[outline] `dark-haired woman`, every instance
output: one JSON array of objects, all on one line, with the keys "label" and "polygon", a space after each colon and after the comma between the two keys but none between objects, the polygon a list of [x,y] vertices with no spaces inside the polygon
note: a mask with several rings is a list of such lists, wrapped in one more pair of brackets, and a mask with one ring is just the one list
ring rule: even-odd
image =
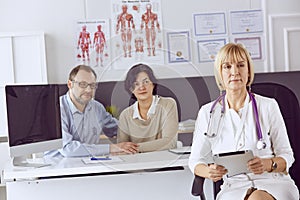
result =
[{"label": "dark-haired woman", "polygon": [[125,82],[125,88],[136,100],[136,102],[122,111],[119,120],[119,125],[118,142],[130,141],[138,144],[138,152],[147,152],[175,148],[177,143],[178,119],[177,107],[176,102],[173,98],[160,96],[156,94],[157,79],[155,77],[152,70],[148,65],[142,64],[137,64],[128,71]]}]

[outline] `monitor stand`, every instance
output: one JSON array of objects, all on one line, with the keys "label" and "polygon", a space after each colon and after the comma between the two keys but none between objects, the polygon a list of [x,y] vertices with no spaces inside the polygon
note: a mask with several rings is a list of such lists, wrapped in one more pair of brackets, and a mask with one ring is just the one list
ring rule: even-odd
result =
[{"label": "monitor stand", "polygon": [[52,165],[47,163],[41,162],[39,159],[39,162],[28,162],[27,158],[25,157],[27,156],[17,156],[13,158],[13,166],[29,167],[38,168],[48,166]]}]

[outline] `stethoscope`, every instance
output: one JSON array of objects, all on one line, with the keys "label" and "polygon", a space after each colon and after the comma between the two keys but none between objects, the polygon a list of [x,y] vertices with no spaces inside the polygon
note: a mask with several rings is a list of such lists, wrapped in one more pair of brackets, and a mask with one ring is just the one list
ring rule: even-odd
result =
[{"label": "stethoscope", "polygon": [[[203,134],[209,138],[215,138],[219,132],[221,127],[220,125],[224,118],[225,110],[225,98],[226,92],[223,92],[214,102],[210,110],[210,116],[207,128],[207,131]],[[248,92],[250,99],[252,103],[254,115],[256,126],[257,132],[257,136],[258,140],[256,146],[258,150],[265,149],[267,145],[263,139],[261,128],[259,120],[259,117],[257,108],[257,104],[253,94],[250,92]],[[222,100],[222,106],[220,115],[216,131],[211,133],[212,134],[208,134],[211,129],[212,125],[211,121],[214,114],[217,103]]]}]

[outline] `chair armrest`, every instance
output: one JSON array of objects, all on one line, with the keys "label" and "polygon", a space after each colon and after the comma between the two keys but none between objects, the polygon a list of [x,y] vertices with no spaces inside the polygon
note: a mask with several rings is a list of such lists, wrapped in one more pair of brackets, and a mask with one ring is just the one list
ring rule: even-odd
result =
[{"label": "chair armrest", "polygon": [[205,179],[205,178],[195,175],[193,183],[191,192],[192,194],[192,195],[196,196],[200,196],[201,198],[201,200],[205,200],[206,199],[204,193],[203,187]]}]

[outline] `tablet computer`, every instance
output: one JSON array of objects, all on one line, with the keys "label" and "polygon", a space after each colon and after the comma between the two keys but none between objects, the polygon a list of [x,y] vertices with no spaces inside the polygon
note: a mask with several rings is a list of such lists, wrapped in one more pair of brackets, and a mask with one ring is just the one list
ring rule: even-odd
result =
[{"label": "tablet computer", "polygon": [[225,167],[228,171],[227,175],[228,177],[236,175],[250,172],[247,168],[247,162],[252,159],[254,158],[253,153],[251,150],[243,150],[245,151],[241,151],[222,153],[213,155],[214,162],[219,165],[221,165]]}]

